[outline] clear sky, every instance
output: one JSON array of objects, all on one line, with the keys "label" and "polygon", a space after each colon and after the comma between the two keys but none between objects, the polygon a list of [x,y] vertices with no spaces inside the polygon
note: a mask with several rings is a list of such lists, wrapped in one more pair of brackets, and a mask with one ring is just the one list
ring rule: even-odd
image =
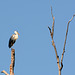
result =
[{"label": "clear sky", "polygon": [[[0,72],[2,71],[3,70],[7,71],[9,74],[9,68],[11,61],[11,49],[8,48],[8,44],[10,36],[14,33],[14,30],[18,30],[19,34],[20,34],[19,38],[16,42],[14,46],[16,54],[15,66],[15,75],[58,75],[58,69],[57,65],[56,60],[54,49],[52,45],[51,40],[50,34],[48,28],[48,24],[51,28],[52,24],[51,10],[50,8],[52,5],[53,9],[53,13],[55,17],[55,23],[54,38],[57,50],[60,57],[61,59],[61,56],[63,48],[64,43],[65,35],[66,30],[68,21],[69,21],[75,12],[75,0],[0,0]],[[70,24],[69,29],[69,30],[66,47],[66,52],[65,52],[63,64],[64,66],[62,70],[62,75],[75,75],[75,17]],[[5,75],[1,73],[0,74],[1,75]]]}]

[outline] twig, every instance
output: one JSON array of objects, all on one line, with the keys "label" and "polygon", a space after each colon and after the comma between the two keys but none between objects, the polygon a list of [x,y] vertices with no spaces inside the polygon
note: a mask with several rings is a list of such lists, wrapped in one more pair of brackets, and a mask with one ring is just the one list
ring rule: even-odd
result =
[{"label": "twig", "polygon": [[73,17],[68,21],[66,33],[64,45],[63,50],[65,50],[65,48],[67,37],[68,32],[69,24],[73,19],[75,15],[73,15]]},{"label": "twig", "polygon": [[10,75],[4,70],[0,72],[3,73],[6,75]]},{"label": "twig", "polygon": [[52,12],[52,6],[51,9],[51,13],[53,21],[52,28],[52,32],[51,35],[53,39],[54,29],[54,25],[55,19]]},{"label": "twig", "polygon": [[73,19],[75,15],[73,15],[73,17],[68,21],[66,33],[65,40],[64,44],[63,51],[61,58],[61,71],[63,67],[63,62],[62,64],[64,53],[65,53],[65,49],[66,43],[68,32],[69,24]]},{"label": "twig", "polygon": [[[52,12],[52,6],[51,8],[51,12],[53,20],[52,29],[52,34],[54,34],[54,25],[55,19]],[[53,36],[52,37],[53,39]]]}]

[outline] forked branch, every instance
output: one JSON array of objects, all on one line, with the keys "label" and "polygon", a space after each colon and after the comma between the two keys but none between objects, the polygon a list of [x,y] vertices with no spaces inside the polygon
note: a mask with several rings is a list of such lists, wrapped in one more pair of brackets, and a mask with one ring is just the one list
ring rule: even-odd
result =
[{"label": "forked branch", "polygon": [[51,13],[53,21],[52,27],[52,31],[51,29],[48,25],[48,29],[49,29],[52,40],[52,44],[54,48],[56,56],[57,61],[58,69],[60,69],[59,58],[58,53],[57,55],[57,50],[55,45],[53,37],[54,31],[54,25],[55,19],[52,12],[52,6],[51,9]]},{"label": "forked branch", "polygon": [[52,6],[51,9],[51,13],[53,21],[52,28],[52,30],[48,25],[49,32],[50,30],[50,35],[52,39],[52,44],[54,48],[56,56],[58,68],[59,70],[59,75],[61,75],[61,71],[63,67],[63,62],[62,64],[64,54],[65,52],[65,47],[67,38],[68,32],[69,24],[73,19],[75,15],[73,15],[73,17],[68,21],[66,33],[64,45],[62,54],[61,59],[61,64],[60,66],[59,60],[59,56],[58,56],[56,47],[54,41],[53,37],[54,31],[54,25],[55,19],[52,12]]}]

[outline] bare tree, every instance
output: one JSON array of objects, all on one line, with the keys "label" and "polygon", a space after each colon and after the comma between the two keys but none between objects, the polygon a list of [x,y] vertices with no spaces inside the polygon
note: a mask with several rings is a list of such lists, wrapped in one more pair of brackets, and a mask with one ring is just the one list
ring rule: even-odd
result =
[{"label": "bare tree", "polygon": [[6,75],[14,75],[14,71],[15,59],[15,49],[11,49],[11,59],[10,70],[10,74],[9,74],[4,70],[0,72],[3,73]]},{"label": "bare tree", "polygon": [[63,50],[61,58],[61,66],[60,64],[59,60],[60,61],[59,59],[59,55],[58,55],[56,47],[54,41],[53,37],[54,33],[54,25],[55,19],[52,12],[52,6],[51,8],[51,13],[53,21],[52,28],[52,30],[48,25],[49,32],[50,30],[50,35],[52,39],[52,44],[54,48],[56,56],[57,62],[59,73],[59,75],[61,75],[61,71],[63,67],[63,58],[65,51],[66,42],[68,33],[69,24],[73,19],[75,15],[74,13],[73,17],[68,21],[67,27],[65,39],[64,44]]}]

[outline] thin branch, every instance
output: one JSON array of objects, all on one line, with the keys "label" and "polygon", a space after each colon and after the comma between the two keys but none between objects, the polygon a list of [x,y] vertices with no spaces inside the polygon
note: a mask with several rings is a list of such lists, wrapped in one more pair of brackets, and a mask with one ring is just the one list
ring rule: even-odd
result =
[{"label": "thin branch", "polygon": [[68,32],[69,24],[73,19],[75,15],[73,15],[73,17],[68,21],[66,33],[64,45],[63,50],[65,50],[65,48],[67,37]]},{"label": "thin branch", "polygon": [[51,13],[53,21],[52,28],[52,33],[51,34],[53,39],[54,29],[54,25],[55,19],[52,12],[52,6],[51,9]]},{"label": "thin branch", "polygon": [[63,67],[63,62],[62,64],[64,53],[65,53],[65,49],[66,43],[68,32],[69,24],[73,19],[75,15],[73,15],[73,17],[68,21],[66,33],[65,40],[64,44],[63,51],[61,59],[61,71]]},{"label": "thin branch", "polygon": [[0,72],[3,73],[6,75],[10,75],[4,70]]},{"label": "thin branch", "polygon": [[58,69],[60,69],[59,58],[58,54],[57,53],[56,47],[53,39],[54,29],[54,23],[55,19],[52,12],[52,6],[51,9],[51,14],[53,19],[52,30],[51,32],[51,29],[48,25],[48,29],[49,29],[52,40],[52,44],[54,48],[56,56],[57,61]]},{"label": "thin branch", "polygon": [[48,28],[51,34],[51,29],[48,25]]}]

